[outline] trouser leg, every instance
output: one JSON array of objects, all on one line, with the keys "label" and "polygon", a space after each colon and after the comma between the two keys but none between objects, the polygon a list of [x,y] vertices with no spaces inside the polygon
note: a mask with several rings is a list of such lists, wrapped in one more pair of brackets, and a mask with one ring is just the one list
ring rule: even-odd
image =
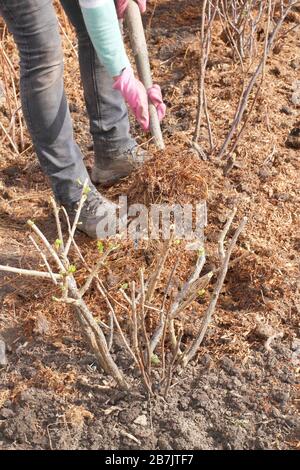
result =
[{"label": "trouser leg", "polygon": [[112,89],[113,81],[99,60],[87,32],[79,4],[77,0],[60,0],[63,7],[72,24],[75,28],[78,39],[79,62],[85,100],[90,123],[90,130],[93,139],[96,163],[99,161],[104,162],[132,148],[136,145],[135,140],[131,138],[126,104],[118,91]]},{"label": "trouser leg", "polygon": [[22,106],[25,119],[38,157],[43,170],[49,177],[57,200],[64,204],[76,201],[80,198],[81,190],[78,180],[83,182],[89,178],[79,149],[74,140],[72,124],[63,84],[63,58],[56,14],[51,0],[0,0],[0,11],[13,35],[19,51],[20,59],[20,82]]}]

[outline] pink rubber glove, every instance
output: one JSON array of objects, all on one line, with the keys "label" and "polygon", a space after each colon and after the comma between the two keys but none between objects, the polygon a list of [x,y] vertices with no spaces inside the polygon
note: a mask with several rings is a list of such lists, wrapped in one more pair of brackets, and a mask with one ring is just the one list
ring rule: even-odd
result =
[{"label": "pink rubber glove", "polygon": [[148,97],[153,103],[157,110],[159,119],[162,120],[165,115],[166,107],[162,100],[161,90],[158,85],[154,85],[147,92],[143,84],[139,80],[135,78],[131,67],[127,67],[120,76],[116,78],[113,87],[114,89],[119,90],[133,112],[137,120],[145,131],[149,129],[149,120]]},{"label": "pink rubber glove", "polygon": [[157,111],[158,117],[160,122],[165,117],[166,111],[166,106],[163,101],[162,96],[161,89],[159,85],[158,84],[154,84],[151,88],[148,89],[148,96],[150,100],[154,105]]},{"label": "pink rubber glove", "polygon": [[[128,5],[129,0],[116,0],[116,4],[117,14],[119,19],[124,18],[124,15]],[[140,9],[141,13],[144,13],[146,10],[146,0],[136,0]]]},{"label": "pink rubber glove", "polygon": [[113,87],[114,89],[119,90],[133,112],[137,120],[141,125],[144,130],[147,130],[149,126],[149,122],[148,99],[146,90],[143,85],[139,80],[135,78],[133,71],[131,67],[126,67],[123,71],[121,75],[116,78]]}]

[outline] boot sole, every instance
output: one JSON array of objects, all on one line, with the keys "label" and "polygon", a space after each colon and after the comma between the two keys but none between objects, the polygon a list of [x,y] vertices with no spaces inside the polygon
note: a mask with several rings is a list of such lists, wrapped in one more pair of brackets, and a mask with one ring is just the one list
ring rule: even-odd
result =
[{"label": "boot sole", "polygon": [[103,186],[109,186],[116,183],[122,179],[123,179],[130,175],[134,170],[134,168],[130,171],[129,171],[122,173],[117,173],[116,175],[115,171],[111,170],[102,170],[98,168],[93,167],[91,173],[91,179],[94,184],[100,184]]}]

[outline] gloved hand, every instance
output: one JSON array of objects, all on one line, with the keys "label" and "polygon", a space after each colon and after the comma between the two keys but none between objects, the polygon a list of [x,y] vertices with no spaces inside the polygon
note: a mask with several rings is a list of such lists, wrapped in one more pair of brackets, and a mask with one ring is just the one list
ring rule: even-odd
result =
[{"label": "gloved hand", "polygon": [[164,102],[163,102],[161,90],[160,86],[158,84],[154,84],[151,88],[148,89],[148,96],[150,100],[154,105],[157,111],[158,117],[160,122],[165,117],[166,111],[166,106]]},{"label": "gloved hand", "polygon": [[148,97],[153,103],[157,110],[157,111],[160,122],[165,115],[166,107],[162,100],[161,91],[159,85],[153,85],[147,92],[144,86],[139,80],[135,78],[133,71],[131,67],[126,67],[120,76],[115,78],[115,82],[113,86],[114,89],[119,90],[133,112],[137,120],[141,125],[144,131],[149,129],[149,120]]},{"label": "gloved hand", "polygon": [[[116,4],[117,14],[119,19],[124,18],[125,12],[127,8],[129,0],[116,0]],[[141,13],[144,13],[146,10],[146,0],[136,0],[140,9]]]}]

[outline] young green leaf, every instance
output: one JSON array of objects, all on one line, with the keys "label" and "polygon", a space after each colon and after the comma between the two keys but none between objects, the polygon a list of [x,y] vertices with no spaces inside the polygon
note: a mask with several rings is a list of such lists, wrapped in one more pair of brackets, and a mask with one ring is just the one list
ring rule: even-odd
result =
[{"label": "young green leaf", "polygon": [[83,194],[87,196],[91,190],[91,188],[89,186],[85,186],[83,189]]},{"label": "young green leaf", "polygon": [[62,240],[60,239],[56,239],[54,244],[56,249],[59,249],[62,245]]},{"label": "young green leaf", "polygon": [[104,246],[102,241],[100,240],[98,240],[97,243],[97,247],[99,254],[102,254],[104,251]]},{"label": "young green leaf", "polygon": [[76,272],[76,266],[74,265],[70,265],[68,269],[68,273],[72,274]]}]

